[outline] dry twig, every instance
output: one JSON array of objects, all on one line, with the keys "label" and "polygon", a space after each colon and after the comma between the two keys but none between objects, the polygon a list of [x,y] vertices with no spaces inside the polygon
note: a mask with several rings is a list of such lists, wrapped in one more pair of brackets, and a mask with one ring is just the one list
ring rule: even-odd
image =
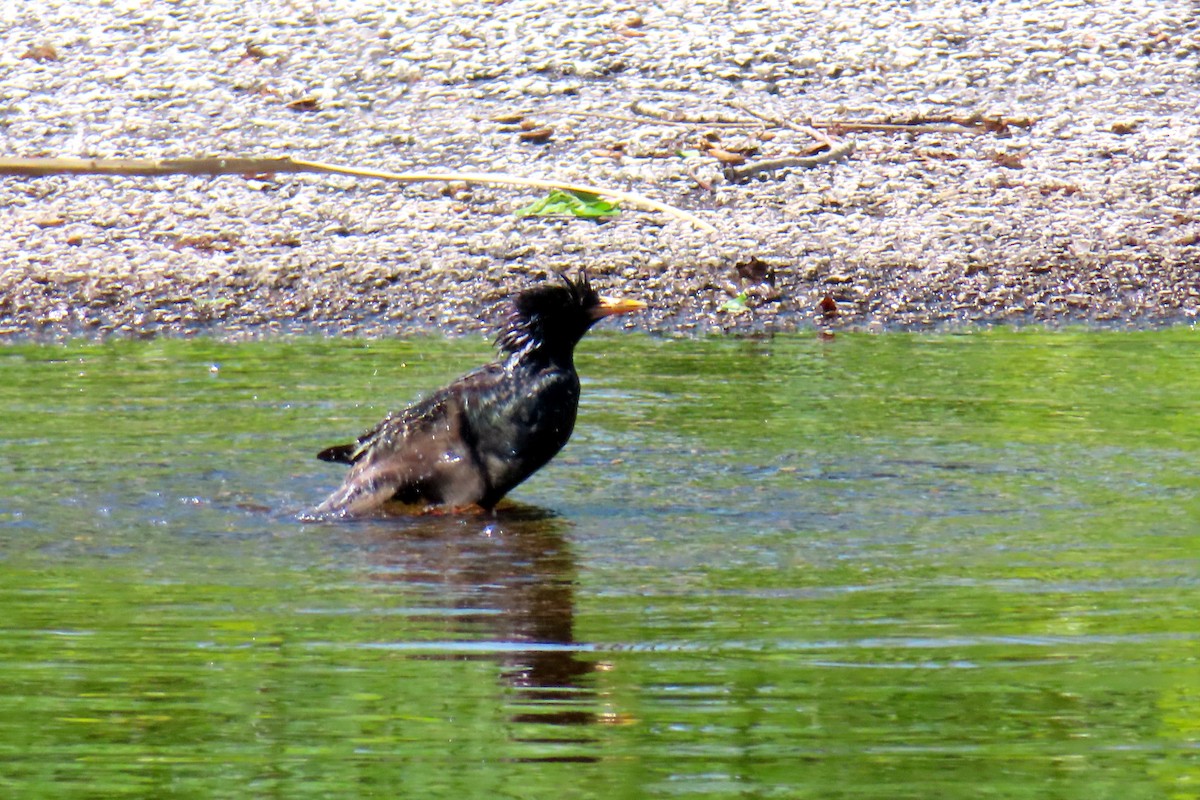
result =
[{"label": "dry twig", "polygon": [[743,181],[764,173],[781,169],[798,168],[811,168],[822,164],[835,162],[848,157],[855,151],[855,145],[851,140],[840,141],[833,138],[826,133],[811,126],[794,122],[786,118],[753,109],[743,103],[733,103],[735,108],[769,124],[790,129],[810,136],[829,149],[815,155],[805,156],[791,156],[761,160],[742,166],[731,166],[725,169],[725,177],[732,182]]},{"label": "dry twig", "polygon": [[719,125],[733,125],[746,126],[746,121],[735,119],[716,119],[704,114],[669,110],[642,100],[637,100],[630,105],[630,109],[636,114],[651,118],[654,121],[669,124],[702,125],[710,126]]},{"label": "dry twig", "polygon": [[0,158],[0,175],[32,177],[69,174],[76,175],[148,176],[183,175],[207,176],[276,173],[317,173],[338,174],[408,183],[431,182],[454,182],[511,185],[589,193],[611,198],[634,206],[657,211],[688,222],[709,233],[717,233],[717,228],[689,212],[637,194],[609,188],[548,179],[531,178],[501,173],[445,172],[397,173],[281,157],[260,158],[191,158],[156,160],[146,159],[20,158]]},{"label": "dry twig", "polygon": [[782,169],[810,168],[844,159],[854,152],[855,146],[852,141],[843,141],[829,149],[812,156],[794,156],[760,160],[750,164],[725,168],[725,177],[732,182],[743,181],[764,173]]}]

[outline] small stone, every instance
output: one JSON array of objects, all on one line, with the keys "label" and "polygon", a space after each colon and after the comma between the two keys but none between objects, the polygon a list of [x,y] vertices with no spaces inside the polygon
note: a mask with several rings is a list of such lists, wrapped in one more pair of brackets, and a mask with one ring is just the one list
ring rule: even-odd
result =
[{"label": "small stone", "polygon": [[923,54],[923,50],[908,46],[903,46],[898,48],[892,63],[895,68],[906,69],[916,66],[922,60]]}]

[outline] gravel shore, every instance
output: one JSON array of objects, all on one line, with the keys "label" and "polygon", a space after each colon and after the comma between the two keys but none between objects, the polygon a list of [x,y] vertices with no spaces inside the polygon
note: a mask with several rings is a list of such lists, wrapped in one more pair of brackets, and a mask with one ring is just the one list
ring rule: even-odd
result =
[{"label": "gravel shore", "polygon": [[[670,333],[1083,322],[1116,326],[1190,323],[1200,310],[1200,6],[1179,3],[1005,2],[616,2],[276,2],[48,2],[2,4],[0,133],[4,155],[145,158],[279,155],[395,171],[488,171],[583,182],[634,191],[692,212],[719,229],[714,235],[663,215],[627,208],[612,222],[515,217],[542,192],[507,187],[432,183],[405,185],[328,175],[0,178],[0,338],[211,333],[225,338],[314,329],[347,335],[486,330],[507,294],[551,272],[586,268],[601,289],[646,299],[652,309],[630,325]],[[855,150],[844,159],[733,182],[723,174],[724,159],[765,160],[811,153],[810,122]]]}]

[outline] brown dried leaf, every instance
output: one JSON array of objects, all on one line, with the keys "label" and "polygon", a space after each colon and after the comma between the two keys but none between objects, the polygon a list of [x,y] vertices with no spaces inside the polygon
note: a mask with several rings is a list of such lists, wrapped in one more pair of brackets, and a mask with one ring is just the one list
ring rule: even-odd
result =
[{"label": "brown dried leaf", "polygon": [[744,164],[746,160],[745,156],[739,153],[735,153],[714,147],[709,147],[706,152],[710,156],[715,158],[723,164],[734,165]]},{"label": "brown dried leaf", "polygon": [[320,110],[321,106],[320,100],[316,97],[310,95],[287,103],[286,107],[293,110],[308,112]]},{"label": "brown dried leaf", "polygon": [[38,44],[30,47],[25,53],[20,56],[21,59],[30,59],[38,62],[53,61],[57,61],[61,59],[56,48],[49,44]]},{"label": "brown dried leaf", "polygon": [[554,133],[553,129],[547,126],[528,130],[524,130],[519,133],[518,137],[521,141],[533,143],[543,143],[549,141],[552,137]]},{"label": "brown dried leaf", "polygon": [[738,262],[735,266],[738,275],[742,278],[749,281],[774,283],[774,275],[771,266],[766,262],[756,256],[752,256],[747,260]]}]

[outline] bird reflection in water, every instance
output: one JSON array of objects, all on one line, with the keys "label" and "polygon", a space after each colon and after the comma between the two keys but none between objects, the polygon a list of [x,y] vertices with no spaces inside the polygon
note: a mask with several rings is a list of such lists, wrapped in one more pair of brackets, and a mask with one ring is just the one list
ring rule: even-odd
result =
[{"label": "bird reflection in water", "polygon": [[[465,632],[476,642],[482,634],[496,652],[425,654],[413,657],[444,660],[489,658],[499,661],[501,682],[509,691],[509,720],[537,726],[585,727],[604,721],[591,675],[597,664],[579,655],[585,648],[574,639],[574,590],[577,568],[565,533],[569,526],[561,517],[540,508],[515,505],[502,506],[494,515],[432,515],[364,520],[354,525],[355,535],[368,554],[372,579],[421,587],[435,596],[437,606],[449,610],[445,622],[448,635],[457,642]],[[596,741],[581,730],[567,736],[530,728],[528,736],[517,735],[517,741],[542,745],[589,745]],[[596,761],[597,757],[576,752],[568,754],[518,759],[542,761]]]}]

